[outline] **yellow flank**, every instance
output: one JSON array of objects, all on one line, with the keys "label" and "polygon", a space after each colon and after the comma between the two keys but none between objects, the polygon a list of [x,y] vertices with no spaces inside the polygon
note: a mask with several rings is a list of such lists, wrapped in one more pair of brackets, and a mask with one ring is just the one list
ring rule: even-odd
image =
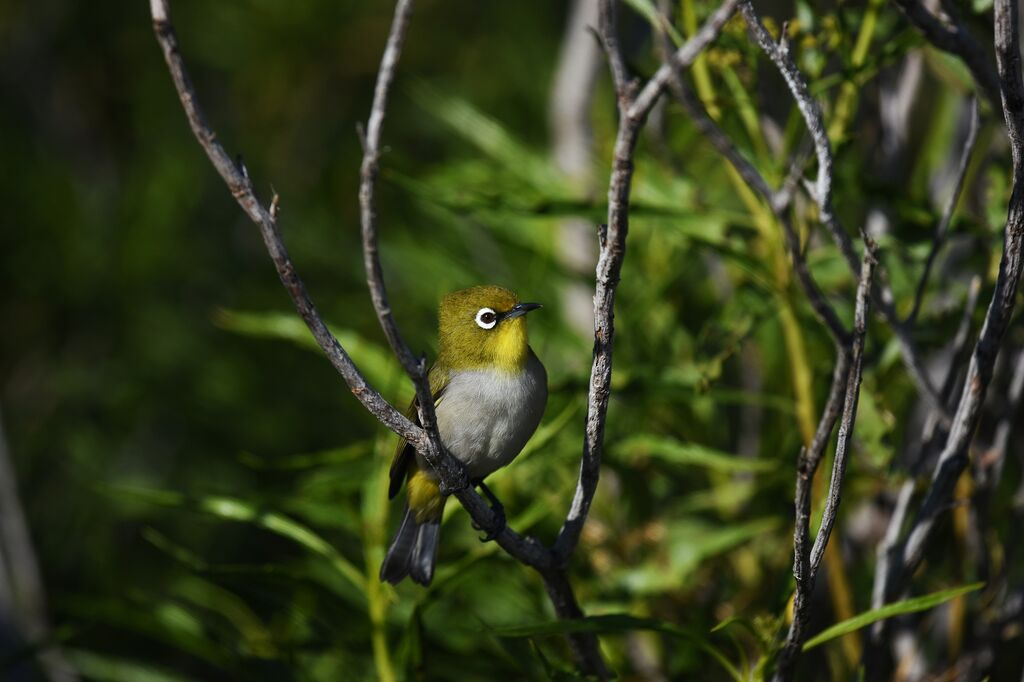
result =
[{"label": "yellow flank", "polygon": [[445,499],[440,493],[438,483],[422,470],[418,468],[410,475],[407,484],[408,503],[409,507],[415,514],[416,522],[420,524],[440,518],[444,507]]}]

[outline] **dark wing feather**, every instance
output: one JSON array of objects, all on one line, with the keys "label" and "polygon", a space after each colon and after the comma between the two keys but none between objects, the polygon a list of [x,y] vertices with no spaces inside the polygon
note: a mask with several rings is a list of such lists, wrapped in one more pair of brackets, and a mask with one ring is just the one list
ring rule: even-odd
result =
[{"label": "dark wing feather", "polygon": [[[403,437],[398,444],[389,472],[389,499],[393,499],[399,492],[405,479],[410,466],[415,460],[415,450]],[[435,408],[443,397],[444,390],[449,382],[449,375],[447,371],[439,369],[435,364],[430,370],[428,375]],[[418,403],[414,397],[405,414],[418,425],[420,424],[418,413]]]}]

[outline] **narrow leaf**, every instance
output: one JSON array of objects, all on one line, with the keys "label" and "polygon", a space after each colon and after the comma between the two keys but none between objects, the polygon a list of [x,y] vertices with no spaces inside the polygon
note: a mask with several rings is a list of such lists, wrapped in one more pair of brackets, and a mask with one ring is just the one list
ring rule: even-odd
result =
[{"label": "narrow leaf", "polygon": [[763,472],[772,470],[776,467],[775,463],[769,461],[742,457],[694,443],[686,443],[670,438],[647,435],[641,435],[626,439],[618,444],[616,450],[621,451],[632,457],[644,455],[671,463],[698,466],[717,471],[729,473],[734,472]]},{"label": "narrow leaf", "polygon": [[693,641],[696,645],[711,656],[738,682],[742,682],[743,678],[737,669],[720,650],[699,633],[668,623],[652,619],[634,617],[626,614],[610,614],[576,619],[555,621],[530,625],[491,629],[493,634],[504,637],[529,637],[564,634],[580,632],[605,633],[617,633],[638,630],[654,631]]},{"label": "narrow leaf", "polygon": [[941,591],[897,602],[864,612],[834,625],[828,628],[806,642],[803,647],[804,651],[859,629],[875,622],[900,615],[928,610],[961,595],[981,589],[985,585],[981,582]]}]

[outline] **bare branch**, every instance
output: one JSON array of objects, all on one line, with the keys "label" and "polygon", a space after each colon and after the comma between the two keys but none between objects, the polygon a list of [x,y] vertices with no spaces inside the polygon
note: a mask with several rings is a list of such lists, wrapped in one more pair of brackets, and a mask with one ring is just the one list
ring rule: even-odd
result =
[{"label": "bare branch", "polygon": [[840,501],[842,479],[844,475],[856,414],[863,368],[863,357],[869,306],[869,294],[877,261],[873,243],[867,242],[856,301],[853,342],[851,352],[851,365],[850,378],[847,383],[843,412],[838,431],[836,450],[823,519],[810,556],[810,569],[813,575],[817,572],[834,524]]},{"label": "bare branch", "polygon": [[1014,308],[1016,293],[1024,263],[1024,122],[1024,86],[1022,82],[1019,46],[1017,2],[1011,0],[997,0],[995,4],[995,41],[999,86],[1013,159],[1013,188],[1009,204],[1004,244],[996,284],[980,335],[973,349],[967,375],[945,446],[939,457],[930,486],[904,543],[897,550],[898,561],[893,562],[882,591],[884,602],[898,595],[922,561],[925,548],[938,519],[950,506],[956,482],[968,463],[968,449],[979,420],[981,406],[990,383],[997,354]]},{"label": "bare branch", "polygon": [[[825,326],[838,346],[847,346],[849,333],[845,328],[808,269],[800,244],[799,238],[788,213],[788,191],[785,184],[778,192],[773,191],[759,171],[738,150],[727,135],[709,115],[699,100],[686,84],[681,70],[673,60],[666,63],[670,70],[669,89],[693,122],[695,126],[721,155],[727,159],[747,185],[765,201],[782,227],[798,279],[819,319]],[[670,39],[662,29],[659,34],[667,54],[670,50]]]},{"label": "bare branch", "polygon": [[911,23],[938,49],[960,57],[971,72],[977,86],[996,109],[1000,107],[1000,89],[996,71],[993,67],[990,57],[964,26],[955,16],[949,16],[945,22],[930,12],[920,0],[892,0]]},{"label": "bare branch", "polygon": [[691,66],[701,52],[718,37],[725,25],[734,14],[740,0],[725,0],[697,32],[675,51],[668,63],[662,65],[645,85],[629,107],[629,116],[641,119],[647,115],[668,84],[673,68],[685,69]]},{"label": "bare branch", "polygon": [[[429,385],[426,361],[422,358],[416,358],[404,341],[390,308],[379,255],[375,198],[376,179],[379,173],[380,141],[390,87],[393,81],[412,7],[412,0],[398,0],[389,35],[378,73],[369,119],[362,137],[364,155],[361,166],[359,196],[364,262],[371,299],[378,319],[393,352],[414,384],[419,420],[435,454],[444,450],[436,424],[433,398]],[[469,480],[464,468],[454,457],[429,457],[424,453],[425,457],[439,475],[445,494],[469,487]],[[446,469],[443,476],[440,469]]]},{"label": "bare branch", "polygon": [[[900,487],[884,534],[877,547],[871,608],[879,608],[884,605],[888,581],[895,563],[899,561],[900,543],[901,534],[910,512],[915,490],[917,471],[941,435],[945,436],[938,413],[933,411],[929,416],[922,431],[922,437],[917,452],[908,463],[909,475]],[[980,295],[981,277],[975,276],[971,281],[958,328],[951,345],[949,366],[942,385],[941,397],[947,404],[953,392],[970,336],[971,324]],[[865,651],[867,666],[877,665],[878,648],[886,641],[885,633],[890,621],[883,620],[873,625],[870,632],[871,646]]]},{"label": "bare branch", "polygon": [[[621,113],[614,148],[608,195],[608,224],[599,237],[600,252],[597,266],[594,302],[595,330],[594,354],[589,389],[585,440],[579,477],[571,507],[553,547],[560,562],[566,562],[576,547],[590,508],[599,478],[605,423],[611,387],[614,299],[624,256],[629,223],[628,211],[633,169],[633,153],[643,122],[663,90],[672,72],[670,67],[662,66],[635,98],[623,102],[623,96],[630,97],[629,88],[619,92]],[[738,0],[725,0],[698,31],[674,54],[674,60],[680,69],[690,66],[701,51],[717,37],[735,9]],[[626,75],[614,73],[622,57],[611,53],[619,48],[613,17],[615,0],[602,0],[601,42],[608,50],[616,87],[624,87]]]},{"label": "bare branch", "polygon": [[625,111],[629,103],[630,80],[625,65],[618,39],[617,20],[618,22],[618,3],[602,0],[598,3],[599,11],[598,37],[608,60],[610,77],[617,97],[617,103],[621,112]]},{"label": "bare branch", "polygon": [[779,198],[784,189],[774,192],[758,170],[739,152],[725,133],[710,117],[700,102],[678,74],[670,82],[669,87],[697,128],[720,153],[730,162],[744,181],[765,201],[782,227],[796,275],[813,309],[838,346],[847,346],[849,334],[828,301],[810,272],[800,245],[800,241],[788,212],[788,200]]},{"label": "bare branch", "polygon": [[291,297],[296,308],[332,364],[366,408],[390,429],[413,442],[423,441],[422,431],[391,405],[369,385],[344,349],[328,329],[308,295],[304,284],[297,274],[281,238],[274,216],[257,199],[250,179],[244,175],[227,153],[206,121],[179,51],[176,35],[169,16],[167,0],[151,0],[154,29],[193,132],[212,163],[243,210],[258,227],[283,285]]},{"label": "bare branch", "polygon": [[[869,241],[866,246],[856,298],[854,329],[851,347],[840,348],[829,397],[809,452],[801,454],[797,475],[796,494],[796,519],[794,535],[794,576],[796,580],[793,620],[778,659],[774,680],[787,680],[793,677],[797,660],[806,636],[806,628],[810,617],[809,602],[826,548],[837,516],[859,398],[871,287],[877,261],[873,244]],[[845,393],[832,472],[821,525],[812,547],[808,547],[811,491],[814,474],[821,460],[838,411],[839,395]]]},{"label": "bare branch", "polygon": [[964,184],[971,156],[976,143],[980,124],[978,102],[975,97],[971,102],[971,108],[969,129],[959,161],[957,173],[953,188],[945,206],[942,216],[936,227],[930,250],[917,286],[912,308],[906,319],[905,324],[912,328],[916,321],[923,299],[931,269],[938,253],[943,245]]},{"label": "bare branch", "polygon": [[[835,213],[832,204],[832,168],[833,162],[830,143],[819,104],[811,95],[805,81],[784,45],[776,44],[756,13],[750,0],[742,0],[740,8],[752,37],[778,69],[794,98],[813,140],[818,163],[817,178],[809,193],[818,206],[821,221],[829,231],[853,275],[859,276],[861,264],[851,239]],[[880,273],[881,287],[872,291],[873,301],[897,338],[904,364],[922,396],[949,421],[945,408],[928,375],[907,329],[898,318],[893,302],[892,292],[884,282],[884,273]]]},{"label": "bare branch", "polygon": [[[446,488],[453,491],[478,526],[488,531],[498,529],[498,521],[485,501],[463,481],[465,477],[462,465],[436,444],[426,431],[413,423],[380,395],[366,380],[345,350],[329,330],[312,301],[288,254],[276,222],[278,202],[274,200],[268,209],[257,199],[251,180],[231,159],[206,121],[178,48],[177,38],[170,18],[167,0],[151,0],[154,30],[194,134],[243,210],[259,228],[265,245],[281,280],[299,314],[330,361],[366,409],[391,430],[409,441],[435,469]],[[496,536],[497,543],[518,560],[539,570],[551,568],[551,554],[536,539],[521,536],[506,527]]]}]

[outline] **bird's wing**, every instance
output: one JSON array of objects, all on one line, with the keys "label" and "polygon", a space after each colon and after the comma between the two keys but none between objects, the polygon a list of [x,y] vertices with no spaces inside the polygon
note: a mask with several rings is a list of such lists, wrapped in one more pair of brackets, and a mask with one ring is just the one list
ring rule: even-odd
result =
[{"label": "bird's wing", "polygon": [[[394,498],[400,490],[409,468],[415,461],[415,450],[403,437],[398,444],[390,469],[389,499]],[[435,364],[430,370],[428,376],[435,407],[439,404],[443,397],[444,391],[449,382],[450,376],[448,372],[439,368]],[[417,400],[414,398],[405,414],[417,424],[419,424]]]}]

